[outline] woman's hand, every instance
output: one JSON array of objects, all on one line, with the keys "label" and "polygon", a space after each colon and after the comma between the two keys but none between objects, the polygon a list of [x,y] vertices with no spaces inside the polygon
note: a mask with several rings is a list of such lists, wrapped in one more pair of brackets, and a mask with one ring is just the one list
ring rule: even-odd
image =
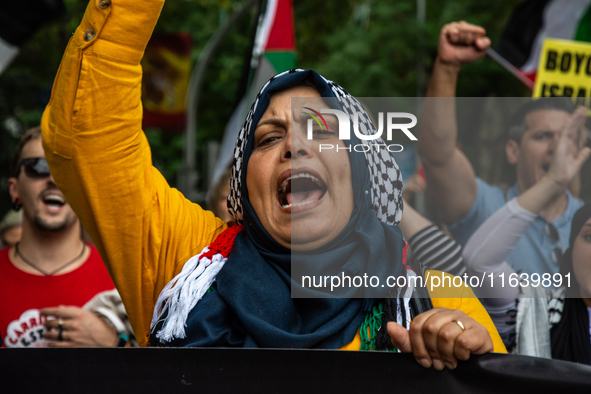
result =
[{"label": "woman's hand", "polygon": [[[40,311],[41,315],[55,317],[55,319],[47,320],[44,324],[46,331],[43,338],[53,341],[48,344],[49,347],[113,347],[117,342],[118,335],[116,331],[110,327],[94,313],[87,310],[72,306],[60,306],[56,308],[45,308]],[[62,337],[60,341],[59,334],[60,328],[59,326],[60,318],[62,322]]]},{"label": "woman's hand", "polygon": [[388,323],[387,329],[394,345],[400,352],[407,353],[412,352],[419,363],[426,368],[433,366],[436,370],[441,370],[445,367],[455,370],[458,360],[468,360],[471,354],[483,354],[493,350],[493,343],[486,328],[460,310],[452,310],[444,308],[435,308],[414,317],[409,330],[394,322]]}]

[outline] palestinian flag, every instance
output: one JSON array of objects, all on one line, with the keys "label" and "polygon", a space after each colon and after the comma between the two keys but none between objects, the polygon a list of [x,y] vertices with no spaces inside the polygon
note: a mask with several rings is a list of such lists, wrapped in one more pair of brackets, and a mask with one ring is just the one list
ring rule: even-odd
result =
[{"label": "palestinian flag", "polygon": [[295,42],[295,31],[292,0],[267,0],[265,10],[261,15],[254,42],[249,77],[245,95],[239,102],[226,127],[224,134],[211,184],[214,185],[225,170],[231,163],[233,151],[240,129],[251,104],[259,90],[270,78],[276,74],[296,67]]},{"label": "palestinian flag", "polygon": [[257,32],[253,54],[253,60],[257,65],[255,75],[251,85],[250,90],[254,90],[256,94],[267,80],[275,74],[294,68],[296,64],[295,53],[295,33],[292,0],[268,0],[264,17]]},{"label": "palestinian flag", "polygon": [[[545,38],[553,38],[591,42],[591,0],[526,0],[516,7],[503,33],[500,41],[495,48],[500,57],[495,57],[495,52],[490,53],[492,57],[506,67],[523,81],[522,77],[529,79],[532,83],[523,82],[532,87],[535,82],[540,53]],[[502,64],[505,58],[509,65]]]}]

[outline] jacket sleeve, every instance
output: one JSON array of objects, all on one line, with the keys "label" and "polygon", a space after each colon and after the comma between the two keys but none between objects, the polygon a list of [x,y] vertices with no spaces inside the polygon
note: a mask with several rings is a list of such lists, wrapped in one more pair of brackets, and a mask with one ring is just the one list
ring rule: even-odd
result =
[{"label": "jacket sleeve", "polygon": [[[431,296],[434,308],[440,307],[450,309],[457,309],[462,311],[467,315],[475,320],[486,328],[490,336],[493,343],[493,352],[500,353],[508,353],[499,334],[494,324],[486,310],[475,295],[471,287],[466,284],[459,278],[444,272],[433,270],[426,271],[426,278],[425,283]],[[433,282],[434,277],[439,277],[437,281]]]},{"label": "jacket sleeve", "polygon": [[53,177],[94,241],[121,295],[140,346],[146,345],[150,322],[155,302],[161,290],[182,268],[183,263],[211,243],[226,226],[224,222],[184,198],[180,192],[169,187],[164,178],[152,165],[150,148],[142,129],[141,80],[142,72],[140,61],[163,4],[163,0],[91,0],[80,25],[69,42],[55,80],[50,101],[42,117],[43,144]]},{"label": "jacket sleeve", "polygon": [[90,311],[94,313],[119,334],[123,334],[128,337],[128,341],[133,347],[137,347],[137,342],[121,297],[117,290],[115,289],[109,291],[105,291],[98,294],[85,304],[82,308]]}]

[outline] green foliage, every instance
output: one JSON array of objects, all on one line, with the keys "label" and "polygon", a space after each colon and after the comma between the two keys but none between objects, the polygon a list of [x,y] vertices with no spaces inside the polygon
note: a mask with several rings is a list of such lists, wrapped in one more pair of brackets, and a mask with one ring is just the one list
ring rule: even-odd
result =
[{"label": "green foliage", "polygon": [[[422,34],[416,22],[416,0],[389,1],[383,0],[346,0],[322,2],[311,0],[294,0],[298,67],[313,68],[342,85],[354,95],[365,97],[388,96],[415,96],[417,92],[417,56],[422,48],[425,73],[428,78],[435,56],[439,32],[443,24],[462,19],[485,27],[495,43],[517,2],[513,0],[498,0],[493,4],[476,0],[427,0],[426,20]],[[39,123],[42,111],[48,100],[53,79],[63,52],[87,5],[87,0],[66,0],[67,14],[61,20],[43,28],[28,42],[12,65],[0,78],[0,186],[5,186],[9,160],[17,140],[8,130],[7,123],[18,133]],[[208,67],[198,110],[197,143],[200,167],[204,168],[203,149],[206,141],[213,139],[221,140],[226,123],[233,110],[246,55],[250,49],[250,33],[256,18],[252,11],[230,31]],[[189,31],[193,39],[192,61],[196,61],[208,40],[241,2],[226,0],[168,0],[155,30],[171,32]],[[530,94],[514,77],[490,59],[483,59],[464,68],[459,81],[458,96],[526,96]],[[182,135],[172,135],[149,129],[147,134],[151,144],[154,162],[174,187],[180,165],[184,140]],[[477,137],[463,130],[461,137],[470,148]],[[0,198],[0,213],[6,210],[9,198]],[[479,155],[476,148],[472,154]]]},{"label": "green foliage", "polygon": [[[354,95],[364,97],[401,96],[414,97],[417,93],[417,57],[420,44],[415,1],[343,1],[318,4],[306,2],[295,4],[298,45],[298,66],[317,69],[320,73],[338,82]],[[472,0],[439,0],[427,2],[427,11],[423,34],[424,65],[428,77],[436,54],[439,31],[444,24],[463,19],[486,27],[488,34],[494,42],[498,40],[516,2],[509,0],[496,1],[494,8],[489,4]],[[458,96],[521,96],[530,94],[514,77],[490,59],[485,59],[468,66],[463,70],[458,87]],[[327,15],[333,23],[326,23]]]},{"label": "green foliage", "polygon": [[[197,116],[197,161],[198,169],[205,169],[205,146],[207,141],[213,139],[221,140],[227,122],[233,111],[238,87],[247,53],[249,53],[251,44],[249,34],[256,20],[255,7],[232,28],[212,58],[207,69],[200,94]],[[203,0],[197,1],[186,0],[182,1],[169,1],[164,8],[156,28],[156,32],[172,32],[181,31],[190,33],[193,41],[192,61],[196,62],[208,41],[240,3],[221,0]],[[184,147],[184,137],[180,135],[164,135],[158,138],[153,133],[150,138],[154,164],[163,174],[171,185],[176,185],[178,171],[181,167]]]}]

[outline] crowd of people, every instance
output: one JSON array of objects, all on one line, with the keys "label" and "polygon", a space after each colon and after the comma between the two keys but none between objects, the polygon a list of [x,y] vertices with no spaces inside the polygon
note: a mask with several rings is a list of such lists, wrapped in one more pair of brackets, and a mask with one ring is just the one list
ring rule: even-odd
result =
[{"label": "crowd of people", "polygon": [[[0,298],[5,306],[0,314],[0,331],[4,346],[154,346],[310,348],[412,352],[421,366],[452,369],[475,353],[509,352],[591,364],[591,207],[569,192],[591,152],[586,145],[585,112],[563,98],[532,101],[517,109],[507,133],[506,157],[515,167],[517,183],[506,191],[477,177],[468,159],[458,147],[455,92],[460,67],[483,57],[490,43],[483,28],[459,21],[442,27],[438,52],[419,122],[418,149],[425,177],[421,183],[442,225],[435,225],[403,200],[403,180],[393,154],[376,149],[358,151],[346,149],[377,133],[370,116],[348,91],[313,70],[290,70],[275,76],[261,88],[247,116],[236,143],[234,162],[210,194],[208,211],[182,197],[152,165],[150,148],[142,129],[140,60],[162,8],[162,1],[127,0],[103,7],[89,7],[65,54],[40,126],[24,134],[11,167],[10,192],[15,212],[2,222],[2,235],[7,247],[0,252]],[[405,279],[405,284],[374,291],[369,297],[347,288],[336,297],[298,282],[292,273],[294,266],[318,276],[368,273]],[[292,112],[292,98],[302,99],[306,109],[321,109],[331,102],[360,125],[347,141],[339,139],[337,117],[325,116],[327,128],[314,124],[312,139],[306,138],[305,119]],[[490,285],[473,290],[466,284],[434,288],[429,281],[441,271],[444,278],[491,275]],[[557,275],[564,280],[557,286],[533,286],[520,281],[511,288],[501,282],[521,274]],[[21,221],[20,241],[4,236]],[[342,149],[319,152],[319,144],[331,144]],[[425,278],[427,286],[410,286],[415,277]],[[93,243],[84,240],[86,230]]]},{"label": "crowd of people", "polygon": [[[569,186],[578,182],[581,168],[590,155],[591,150],[586,146],[585,108],[576,109],[567,98],[555,98],[532,101],[517,109],[511,120],[506,147],[507,160],[515,166],[517,183],[507,190],[488,184],[476,176],[468,158],[456,147],[457,125],[454,99],[427,99],[423,111],[423,122],[418,146],[426,177],[428,193],[439,217],[445,222],[454,239],[463,246],[463,262],[470,275],[493,275],[492,279],[476,291],[491,316],[508,350],[521,354],[589,363],[591,355],[589,317],[591,313],[591,303],[588,278],[583,267],[589,263],[590,254],[583,252],[591,240],[585,224],[591,225],[590,207],[570,193]],[[437,56],[427,96],[453,98],[459,71],[462,66],[479,58],[490,44],[482,28],[462,22],[445,25],[441,32]],[[517,274],[527,274],[526,278],[544,278],[573,278],[573,283],[561,286],[551,286],[519,281],[511,287],[506,280]],[[569,239],[566,247],[560,242]],[[573,261],[573,249],[578,259]]]}]

